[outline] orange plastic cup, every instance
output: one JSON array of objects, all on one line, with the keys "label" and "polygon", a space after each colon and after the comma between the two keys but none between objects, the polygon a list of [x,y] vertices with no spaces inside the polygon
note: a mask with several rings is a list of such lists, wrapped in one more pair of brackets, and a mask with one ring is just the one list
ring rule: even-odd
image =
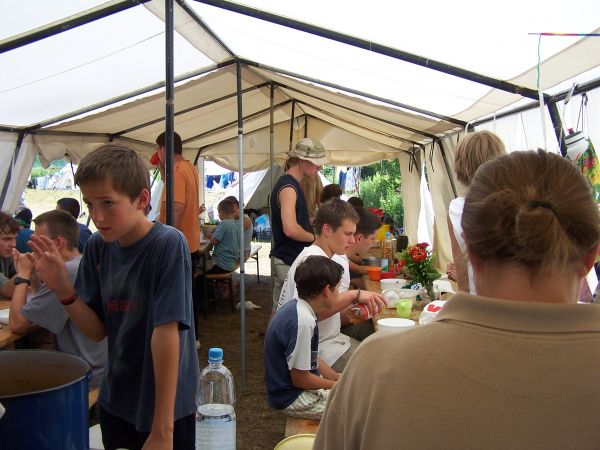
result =
[{"label": "orange plastic cup", "polygon": [[367,270],[369,278],[373,281],[380,281],[381,279],[381,267],[368,267]]}]

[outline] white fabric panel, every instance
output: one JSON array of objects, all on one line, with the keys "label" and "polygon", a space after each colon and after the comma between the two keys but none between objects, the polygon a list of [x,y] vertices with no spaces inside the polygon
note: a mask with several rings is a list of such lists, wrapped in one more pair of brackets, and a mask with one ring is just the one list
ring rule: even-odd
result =
[{"label": "white fabric panel", "polygon": [[0,131],[0,179],[3,183],[0,183],[0,192],[3,187],[4,180],[5,180],[9,170],[11,166],[17,139],[18,135],[17,133],[7,132]]},{"label": "white fabric panel", "polygon": [[[214,62],[223,62],[232,56],[215,40],[186,13],[177,2],[174,2],[174,27],[181,35],[197,49]],[[153,0],[143,5],[163,21],[165,21],[165,1]]]},{"label": "white fabric panel", "polygon": [[402,198],[404,209],[404,223],[405,233],[408,238],[409,244],[415,244],[418,240],[418,224],[421,205],[420,182],[420,163],[418,158],[416,167],[413,163],[411,169],[411,157],[408,153],[400,152],[398,159],[400,164],[402,193]]},{"label": "white fabric panel", "polygon": [[[356,96],[351,96],[347,94],[323,87],[301,81],[297,79],[262,69],[253,68],[252,70],[264,77],[290,87],[307,93],[327,101],[374,116],[380,117],[384,119],[417,129],[426,130],[431,133],[441,133],[455,128],[455,126],[435,119],[431,119],[421,115],[412,113],[402,109],[383,105],[377,102],[369,101]],[[304,100],[310,103],[316,102],[314,99],[309,100],[307,97],[282,87],[283,90],[293,97],[297,95]],[[326,102],[319,102],[319,107],[330,110],[330,106],[325,106]],[[394,134],[398,132],[398,128],[390,128],[391,132]],[[366,119],[363,115],[361,119]]]},{"label": "white fabric panel", "polygon": [[4,189],[4,183],[6,182],[9,171],[12,165],[12,170],[10,170],[10,180],[1,209],[8,212],[13,213],[17,207],[20,195],[27,183],[34,160],[37,153],[33,144],[31,137],[27,136],[23,141],[16,161],[14,158],[17,135],[9,136],[13,133],[8,133],[0,132],[0,158],[2,163],[0,167],[0,174],[2,182],[0,185],[0,190]]},{"label": "white fabric panel", "polygon": [[[437,256],[437,264],[439,269],[444,273],[448,263],[453,260],[451,247],[451,243],[447,225],[447,216],[449,203],[454,197],[451,184],[448,173],[445,166],[442,153],[437,143],[432,160],[430,160],[430,146],[426,147],[425,155],[425,161],[427,169],[430,195],[431,195],[433,211],[435,218],[433,237],[433,247]],[[454,164],[454,152],[456,137],[443,139],[443,143],[449,168],[451,172],[449,176],[456,177],[453,170]]]},{"label": "white fabric panel", "polygon": [[[37,149],[40,153],[40,160],[46,167],[51,161],[63,158],[67,153],[74,163],[78,164],[82,157],[100,146],[110,142],[108,137],[93,135],[88,136],[84,135],[65,135],[43,134],[37,134],[32,136]],[[155,150],[155,145],[142,143],[120,138],[116,138],[111,142],[125,145],[133,149],[146,159],[150,157]]]},{"label": "white fabric panel", "polygon": [[431,196],[424,171],[426,166],[424,164],[422,168],[420,184],[421,204],[421,208],[419,214],[418,230],[417,233],[417,242],[426,242],[432,245],[433,243],[434,229],[434,214]]},{"label": "white fabric panel", "polygon": [[[371,145],[382,144],[388,148],[384,150],[389,152],[391,147],[391,151],[403,149],[406,150],[412,147],[412,144],[400,140],[372,130],[365,126],[360,119],[350,122],[317,110],[307,105],[302,105],[302,110],[310,116],[313,116],[336,127],[366,138],[374,143]],[[364,151],[371,151],[371,148],[365,148]]]},{"label": "white fabric panel", "polygon": [[[489,130],[499,135],[505,144],[508,151],[544,148],[544,142],[539,107],[519,114],[492,121],[479,126],[476,130]],[[600,140],[600,128],[594,125],[600,123],[600,89],[596,89],[587,93],[588,104],[582,125],[581,121],[578,129],[583,129],[585,133],[598,148]],[[577,128],[577,122],[582,100],[581,96],[575,96],[570,101],[565,109],[563,101],[557,104],[562,117],[566,134],[569,128]],[[547,150],[559,153],[559,146],[546,107],[545,109]]]},{"label": "white fabric panel", "polygon": [[[540,89],[544,91],[565,80],[573,78],[591,69],[600,65],[600,40],[596,37],[588,37],[580,40],[566,49],[554,55],[540,64]],[[503,108],[519,100],[520,96],[493,89],[467,109],[453,116],[455,118],[466,121],[471,121]],[[507,81],[522,86],[537,90],[537,67],[533,67],[522,74]],[[599,27],[592,33],[600,33]]]}]

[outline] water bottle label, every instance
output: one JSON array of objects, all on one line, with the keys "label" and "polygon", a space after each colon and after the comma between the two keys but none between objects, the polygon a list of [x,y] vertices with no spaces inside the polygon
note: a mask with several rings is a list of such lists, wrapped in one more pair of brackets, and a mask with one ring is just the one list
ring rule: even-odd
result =
[{"label": "water bottle label", "polygon": [[196,450],[235,450],[236,446],[236,428],[235,413],[231,405],[217,404],[202,405],[198,408],[196,420]]},{"label": "water bottle label", "polygon": [[236,446],[235,429],[235,421],[227,420],[211,418],[202,421],[197,428],[196,433],[197,433],[196,440],[199,445],[195,446],[197,450],[235,450]]}]

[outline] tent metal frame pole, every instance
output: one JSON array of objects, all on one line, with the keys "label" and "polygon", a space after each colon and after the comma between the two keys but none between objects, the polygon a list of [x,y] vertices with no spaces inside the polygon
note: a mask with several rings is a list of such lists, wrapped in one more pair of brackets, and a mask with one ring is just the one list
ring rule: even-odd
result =
[{"label": "tent metal frame pole", "polygon": [[[55,123],[64,121],[83,114],[91,112],[95,110],[109,106],[122,101],[128,100],[134,97],[145,94],[154,90],[160,89],[165,87],[165,82],[161,81],[145,87],[108,100],[96,103],[87,107],[83,108],[64,114],[52,118],[24,128],[25,131],[33,131],[51,125]],[[180,82],[198,76],[202,75],[220,68],[230,66],[235,62],[231,60],[223,63],[209,66],[200,70],[189,72],[175,78],[174,82]]]},{"label": "tent metal frame pole", "polygon": [[253,61],[245,59],[240,60],[249,67],[254,67],[292,77],[297,78],[312,83],[324,86],[340,91],[363,97],[420,114],[426,116],[457,125],[463,128],[467,125],[467,122],[457,119],[405,104],[354,89],[346,87],[333,83],[307,76]]},{"label": "tent metal frame pole", "polygon": [[244,250],[245,246],[244,239],[244,222],[243,218],[244,212],[244,194],[243,171],[243,113],[242,78],[241,65],[238,60],[236,64],[237,102],[237,125],[238,129],[237,140],[239,172],[239,189],[240,217],[239,223],[240,247],[240,315],[241,326],[240,330],[242,362],[242,388],[245,389],[247,384],[246,327],[245,312],[245,267]]},{"label": "tent metal frame pole", "polygon": [[559,111],[556,102],[552,102],[547,104],[548,111],[551,119],[555,135],[560,148],[560,151],[563,157],[567,157],[567,151],[566,144],[564,138],[564,133],[563,126]]},{"label": "tent metal frame pole", "polygon": [[[201,138],[216,132],[224,130],[237,124],[237,118],[236,120],[223,124],[217,127],[197,135],[190,137],[182,142],[185,143],[196,139]],[[263,109],[243,117],[243,120],[251,119],[265,114],[269,112],[270,108]],[[274,106],[278,107],[283,106],[287,104],[292,103],[292,99],[288,99],[281,102]]]},{"label": "tent metal frame pole", "polygon": [[295,112],[296,100],[292,98],[292,105],[290,123],[289,142],[288,151],[292,151],[293,133],[295,115]]},{"label": "tent metal frame pole", "polygon": [[[236,92],[214,99],[210,100],[201,104],[197,105],[178,111],[174,113],[175,117],[220,102],[237,96],[237,92]],[[135,126],[118,132],[113,134],[112,136],[118,136],[158,123],[164,119],[161,117]],[[252,86],[242,90],[242,94],[249,92],[269,86],[269,82],[265,82],[258,85]]]},{"label": "tent metal frame pole", "polygon": [[148,0],[124,0],[119,2],[111,2],[108,6],[93,8],[52,23],[39,29],[25,32],[13,37],[0,41],[0,54],[38,41],[61,33],[95,21],[111,15],[131,8],[147,2]]},{"label": "tent metal frame pole", "polygon": [[166,58],[165,65],[166,69],[165,80],[165,125],[166,137],[165,142],[166,162],[165,166],[166,206],[165,210],[166,214],[165,218],[168,225],[173,225],[174,221],[173,209],[174,205],[173,187],[174,183],[174,91],[174,29],[173,6],[173,0],[165,0],[165,52]]},{"label": "tent metal frame pole", "polygon": [[[271,212],[271,197],[275,183],[274,176],[274,112],[275,90],[276,85],[272,80],[270,83],[270,111],[269,134],[269,140],[270,184],[270,191],[268,204],[269,208],[269,217],[272,217]],[[274,265],[273,258],[270,259],[271,276],[269,278],[269,288],[270,296],[269,301],[272,305],[273,298],[274,284],[273,276],[274,272]],[[274,247],[274,240],[272,232],[270,238],[271,248],[272,250]]]},{"label": "tent metal frame pole", "polygon": [[[389,138],[398,140],[402,142],[408,143],[412,145],[416,145],[423,146],[420,143],[404,138],[387,133],[377,130],[372,129],[358,124],[352,124],[352,125],[369,131]],[[299,100],[296,100],[297,103],[307,106],[314,109],[322,114],[336,119],[342,121],[346,123],[350,123],[345,119],[334,114],[326,111],[322,109]]]},{"label": "tent metal frame pole", "polygon": [[0,196],[0,209],[3,210],[4,208],[4,203],[6,199],[6,195],[8,191],[12,178],[12,174],[13,168],[16,163],[17,162],[24,139],[27,134],[26,132],[20,132],[17,138],[17,140],[13,154],[13,158],[10,165],[9,165]]},{"label": "tent metal frame pole", "polygon": [[[284,88],[315,99],[351,112],[391,125],[414,133],[432,139],[437,139],[436,135],[428,133],[403,125],[396,123],[386,119],[379,118],[375,116],[338,104],[332,101],[317,97],[317,96],[303,92],[301,90],[279,83],[279,87],[280,86]],[[307,101],[303,103],[308,104]]]},{"label": "tent metal frame pole", "polygon": [[371,41],[348,35],[287,17],[223,0],[195,0],[195,1],[261,20],[332,40],[368,51],[386,56],[464,79],[525,97],[535,99],[539,97],[538,92],[532,89],[454,66],[407,52]]}]

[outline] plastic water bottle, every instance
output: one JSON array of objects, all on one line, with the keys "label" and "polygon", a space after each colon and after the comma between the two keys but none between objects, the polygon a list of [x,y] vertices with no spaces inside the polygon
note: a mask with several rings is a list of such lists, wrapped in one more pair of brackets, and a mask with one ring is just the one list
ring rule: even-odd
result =
[{"label": "plastic water bottle", "polygon": [[236,418],[234,408],[235,398],[233,377],[230,371],[222,364],[224,351],[220,348],[210,348],[208,354],[208,366],[203,369],[200,376],[200,385],[197,400],[196,427],[196,450],[236,450]]}]

